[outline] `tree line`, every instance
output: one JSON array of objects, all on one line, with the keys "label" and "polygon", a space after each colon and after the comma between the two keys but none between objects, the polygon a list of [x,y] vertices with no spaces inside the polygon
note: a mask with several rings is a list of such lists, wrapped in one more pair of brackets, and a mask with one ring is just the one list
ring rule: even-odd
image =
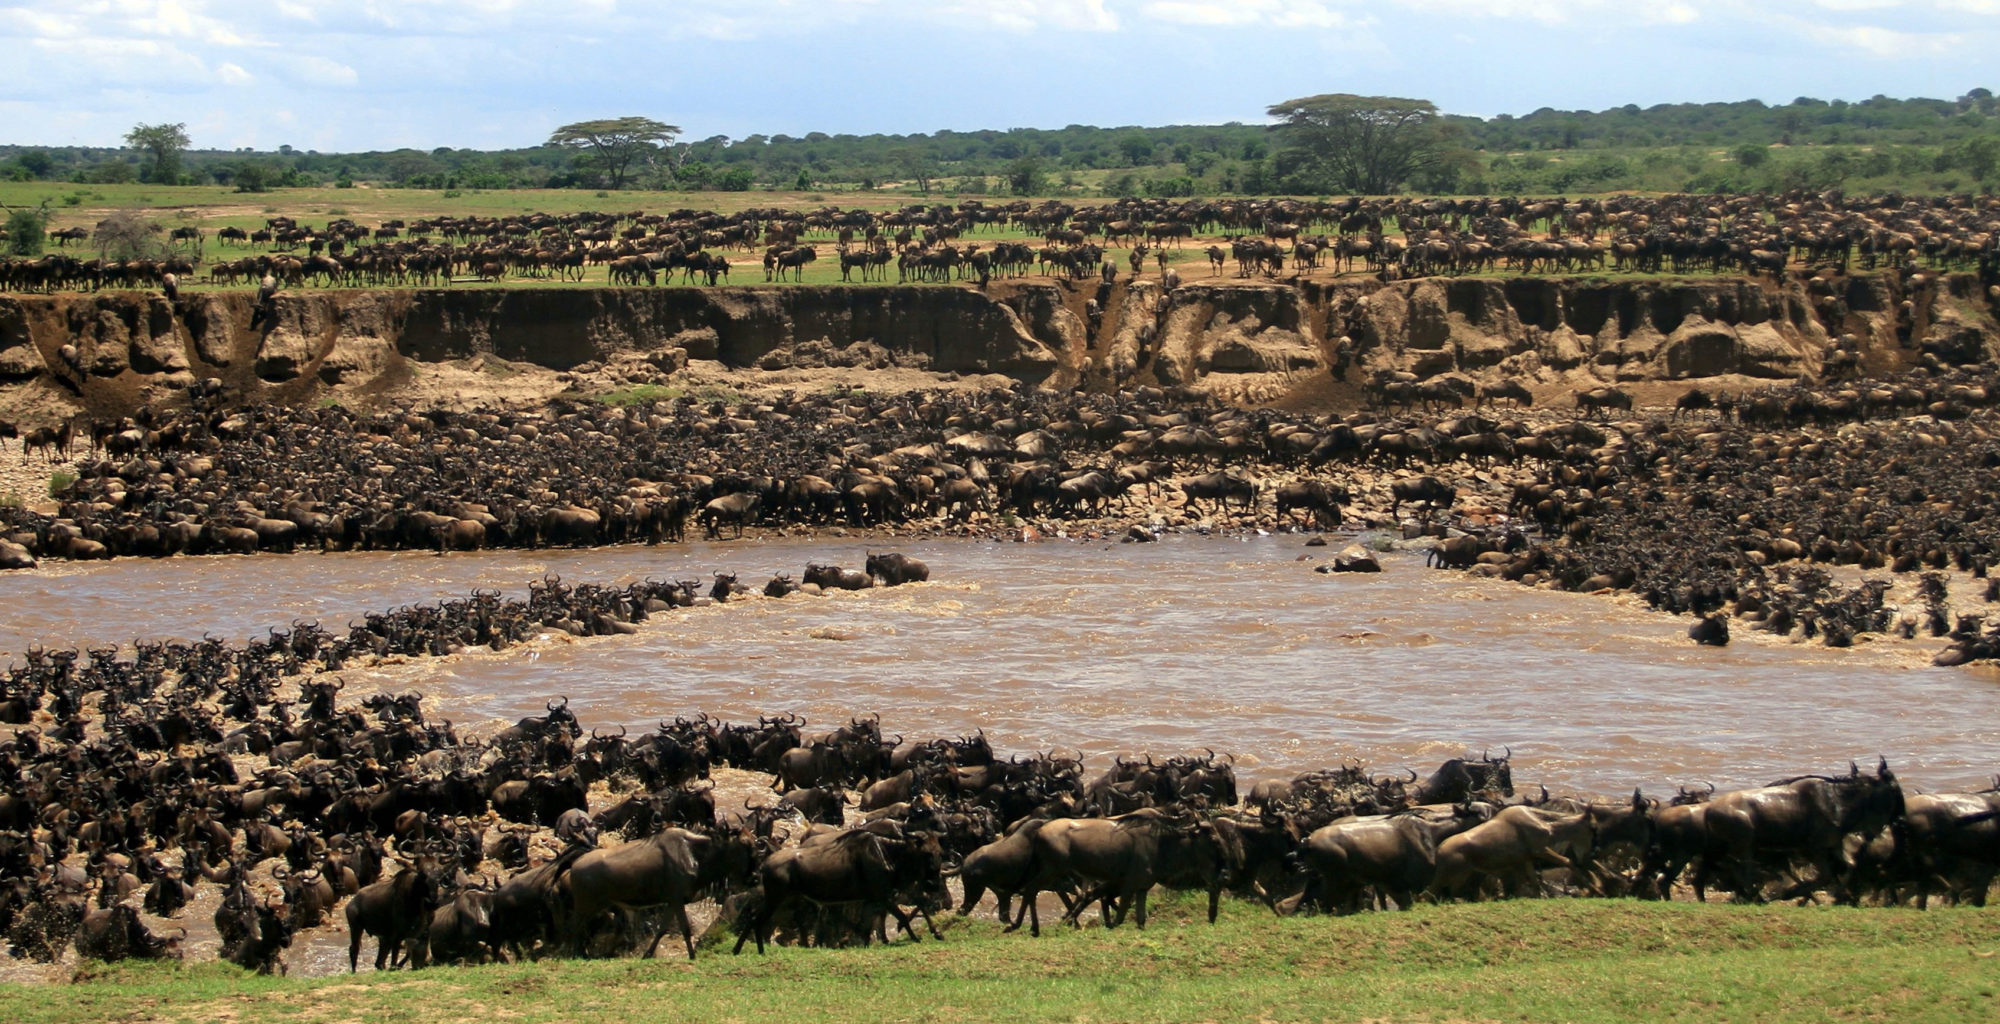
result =
[{"label": "tree line", "polygon": [[[182,125],[138,125],[127,138],[128,148],[0,146],[0,179],[88,183],[159,182],[232,186],[251,193],[274,187],[355,184],[437,189],[565,188],[730,191],[761,189],[844,191],[889,189],[920,195],[1035,194],[1187,196],[1209,194],[1329,194],[1346,191],[1531,192],[1774,190],[1835,187],[1977,192],[2000,187],[2000,99],[1982,87],[1951,100],[1875,97],[1857,102],[1801,97],[1780,106],[1756,101],[1559,111],[1477,118],[1441,114],[1425,101],[1374,97],[1308,97],[1273,105],[1269,123],[950,131],[927,133],[683,138],[679,128],[638,116],[563,125],[541,146],[495,151],[451,149],[323,153],[284,146],[270,152],[193,149]],[[1399,119],[1399,139],[1421,141],[1414,161],[1397,146],[1379,147],[1361,123],[1338,130],[1312,104],[1330,99]],[[620,124],[640,134],[610,147],[590,140]],[[1329,147],[1375,164],[1364,172],[1330,153]]]}]

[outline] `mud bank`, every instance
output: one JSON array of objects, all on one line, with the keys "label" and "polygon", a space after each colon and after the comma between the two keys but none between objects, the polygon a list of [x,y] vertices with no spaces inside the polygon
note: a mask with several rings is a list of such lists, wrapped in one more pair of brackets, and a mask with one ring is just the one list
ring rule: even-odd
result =
[{"label": "mud bank", "polygon": [[1948,363],[1977,362],[2000,351],[1993,290],[1971,275],[1798,274],[1782,278],[1433,278],[1384,284],[1371,278],[1269,283],[1222,277],[1194,280],[1167,294],[1153,277],[1109,284],[1033,279],[993,283],[988,289],[924,287],[555,288],[298,291],[280,294],[274,323],[251,330],[251,296],[239,292],[186,294],[177,302],[139,292],[0,296],[0,392],[39,391],[78,411],[118,414],[205,377],[220,377],[242,401],[304,401],[326,396],[390,395],[424,365],[486,358],[633,382],[660,381],[697,359],[735,368],[900,367],[946,373],[996,373],[1059,386],[1192,385],[1238,401],[1271,401],[1303,383],[1391,370],[1510,377],[1544,385],[1737,376],[1778,380],[1821,376],[1843,346],[1870,372],[1891,372],[1930,356]]}]

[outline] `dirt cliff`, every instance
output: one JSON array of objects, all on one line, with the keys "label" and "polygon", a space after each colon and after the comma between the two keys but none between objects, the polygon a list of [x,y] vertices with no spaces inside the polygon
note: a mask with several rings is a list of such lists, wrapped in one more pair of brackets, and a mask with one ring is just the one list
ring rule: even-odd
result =
[{"label": "dirt cliff", "polygon": [[999,374],[1059,386],[1108,387],[1139,383],[1201,385],[1238,401],[1271,401],[1307,383],[1388,370],[1515,377],[1536,384],[1736,377],[1782,379],[1819,375],[1833,358],[1885,371],[1929,357],[1957,364],[2000,354],[1995,291],[1970,275],[1828,274],[1782,278],[1434,278],[1387,283],[1365,278],[1303,282],[1197,279],[1167,293],[1156,278],[1082,283],[1032,278],[973,288],[906,287],[571,288],[300,291],[279,294],[274,321],[252,331],[250,295],[194,292],[171,304],[161,296],[135,292],[0,296],[0,418],[46,418],[50,409],[119,413],[214,376],[241,400],[292,401],[390,395],[429,366],[494,361],[561,371],[614,372],[613,380],[660,380],[696,359],[761,371],[853,367]]}]

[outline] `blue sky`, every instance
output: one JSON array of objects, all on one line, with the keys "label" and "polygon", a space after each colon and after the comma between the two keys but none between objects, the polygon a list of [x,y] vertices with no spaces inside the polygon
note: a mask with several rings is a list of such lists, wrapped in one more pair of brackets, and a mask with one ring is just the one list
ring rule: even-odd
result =
[{"label": "blue sky", "polygon": [[0,84],[0,144],[115,145],[134,123],[185,122],[197,148],[292,147],[329,151],[532,146],[565,121],[638,114],[681,126],[689,139],[718,135],[903,132],[992,128],[1259,121],[1271,103],[1330,91],[1429,98],[1447,112],[1482,115],[1710,100],[1956,96],[1977,85],[2000,90],[2000,0],[1648,0],[727,0],[561,0],[0,0],[0,49],[15,69]]}]

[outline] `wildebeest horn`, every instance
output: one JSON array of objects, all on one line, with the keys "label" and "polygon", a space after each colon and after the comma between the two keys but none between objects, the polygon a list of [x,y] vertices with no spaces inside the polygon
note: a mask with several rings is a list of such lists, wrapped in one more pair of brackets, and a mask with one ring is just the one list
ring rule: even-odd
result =
[{"label": "wildebeest horn", "polygon": [[627,728],[621,723],[620,730],[619,739],[623,739],[627,734]]},{"label": "wildebeest horn", "polygon": [[1850,776],[1859,776],[1858,764],[1851,760],[1850,763]]},{"label": "wildebeest horn", "polygon": [[1504,751],[1502,760],[1511,760],[1511,746],[1509,745],[1503,748]]},{"label": "wildebeest horn", "polygon": [[[548,710],[552,712],[558,709],[558,702],[552,701],[547,703]],[[566,708],[569,698],[565,695],[560,697],[560,705]]]},{"label": "wildebeest horn", "polygon": [[1413,769],[1404,769],[1410,773],[1410,782],[1413,783],[1419,780],[1419,774]]}]

